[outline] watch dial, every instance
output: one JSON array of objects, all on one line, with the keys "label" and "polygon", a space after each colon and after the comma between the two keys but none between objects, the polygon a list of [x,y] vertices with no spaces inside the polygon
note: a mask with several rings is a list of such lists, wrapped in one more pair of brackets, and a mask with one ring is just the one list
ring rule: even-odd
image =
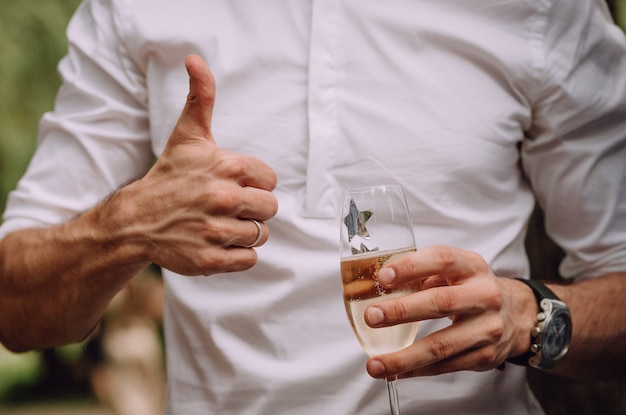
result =
[{"label": "watch dial", "polygon": [[567,349],[571,336],[571,323],[569,315],[561,312],[554,315],[553,316],[544,333],[542,348],[542,353],[545,358],[551,360],[559,358]]}]

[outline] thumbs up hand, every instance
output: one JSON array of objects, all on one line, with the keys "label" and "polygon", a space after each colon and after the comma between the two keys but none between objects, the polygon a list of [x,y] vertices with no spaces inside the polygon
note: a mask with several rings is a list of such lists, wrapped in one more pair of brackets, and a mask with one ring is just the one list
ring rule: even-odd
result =
[{"label": "thumbs up hand", "polygon": [[142,235],[141,247],[149,249],[149,261],[176,272],[187,275],[200,275],[248,269],[256,263],[256,252],[248,246],[259,246],[266,242],[270,230],[264,222],[276,215],[278,204],[271,192],[276,186],[276,175],[268,165],[254,157],[238,154],[218,147],[211,131],[211,120],[215,98],[215,81],[204,61],[199,56],[191,55],[185,61],[189,79],[189,92],[185,106],[162,154],[145,177],[123,189],[131,199],[132,227]]}]

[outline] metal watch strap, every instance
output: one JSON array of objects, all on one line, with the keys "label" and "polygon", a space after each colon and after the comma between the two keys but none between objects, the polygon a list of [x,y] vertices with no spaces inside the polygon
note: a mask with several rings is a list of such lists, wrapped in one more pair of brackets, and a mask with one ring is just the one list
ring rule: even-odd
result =
[{"label": "metal watch strap", "polygon": [[[556,300],[561,300],[550,289],[540,282],[532,280],[528,280],[519,278],[515,278],[525,284],[531,288],[536,298],[538,306],[543,298],[548,298]],[[506,359],[506,361],[513,364],[525,366],[529,366],[528,360],[537,353],[529,350],[528,351],[518,356],[513,357]]]}]

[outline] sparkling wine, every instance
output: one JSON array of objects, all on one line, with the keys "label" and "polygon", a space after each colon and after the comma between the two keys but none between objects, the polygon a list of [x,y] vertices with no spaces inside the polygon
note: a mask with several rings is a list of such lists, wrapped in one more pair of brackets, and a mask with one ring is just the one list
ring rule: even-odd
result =
[{"label": "sparkling wine", "polygon": [[396,298],[410,293],[415,290],[410,286],[405,286],[392,289],[385,289],[378,282],[378,271],[388,261],[415,251],[414,247],[395,251],[376,252],[345,258],[341,261],[341,272],[343,285],[344,303],[351,325],[361,345],[368,355],[373,356],[399,350],[408,346],[414,341],[418,328],[418,323],[409,323],[383,328],[370,328],[364,320],[365,309],[371,304],[384,300]]}]

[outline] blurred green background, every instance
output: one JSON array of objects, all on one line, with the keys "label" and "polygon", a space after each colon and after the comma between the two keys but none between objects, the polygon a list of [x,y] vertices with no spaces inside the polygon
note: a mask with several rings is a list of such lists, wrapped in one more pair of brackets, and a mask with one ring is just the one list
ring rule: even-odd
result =
[{"label": "blurred green background", "polygon": [[[57,63],[66,51],[65,29],[70,16],[81,0],[1,0],[0,5],[0,85],[0,207],[4,208],[7,194],[13,188],[24,171],[35,147],[39,119],[44,112],[52,109],[56,91],[60,83],[56,70]],[[81,356],[82,345],[75,345],[44,353],[11,354],[0,347],[0,412],[5,404],[14,404],[21,399],[25,400],[40,399],[90,399],[90,393],[83,375],[75,367]],[[626,28],[626,0],[617,0],[609,5],[622,28]],[[46,363],[50,358],[61,375],[59,379],[47,380],[50,363]],[[46,392],[36,386],[50,380],[54,386]]]},{"label": "blurred green background", "polygon": [[[67,50],[65,31],[68,20],[80,1],[76,0],[1,0],[0,8],[0,89],[0,206],[4,209],[7,194],[16,184],[26,167],[35,147],[39,120],[43,113],[52,109],[56,92],[60,84],[56,69],[59,60]],[[41,353],[11,354],[0,347],[0,411],[11,401],[46,398],[45,394],[35,389],[40,380],[47,375],[44,360],[50,358]],[[81,354],[80,344],[54,350],[54,359],[70,369]],[[72,384],[71,390],[67,390],[66,398],[70,394],[84,398],[89,392],[85,387],[79,388]],[[73,378],[64,376],[69,382]]]},{"label": "blurred green background", "polygon": [[79,3],[79,0],[1,0],[0,5],[0,73],[0,154],[0,203],[4,209],[7,192],[12,189],[23,172],[34,150],[39,119],[44,112],[52,109],[56,91],[60,83],[56,70],[56,65],[67,49],[65,29],[70,16]]}]

